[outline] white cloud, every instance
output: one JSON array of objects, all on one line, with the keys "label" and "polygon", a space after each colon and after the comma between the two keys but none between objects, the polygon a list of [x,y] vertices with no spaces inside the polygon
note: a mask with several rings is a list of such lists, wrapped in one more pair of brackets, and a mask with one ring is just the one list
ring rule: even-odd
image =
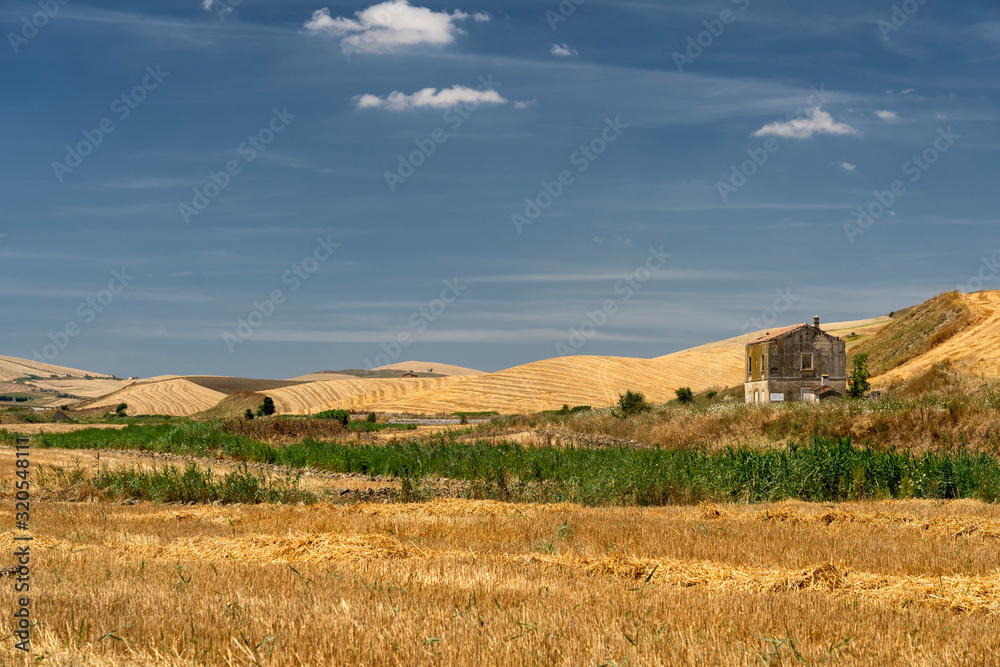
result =
[{"label": "white cloud", "polygon": [[817,107],[811,109],[807,118],[798,118],[785,122],[777,122],[766,125],[752,135],[756,137],[765,136],[775,136],[794,139],[809,139],[815,134],[822,134],[843,135],[856,134],[856,130],[847,124],[835,122],[829,113],[823,111]]},{"label": "white cloud", "polygon": [[524,110],[537,103],[537,100],[533,99],[532,100],[522,101],[515,101],[513,106],[517,110]]},{"label": "white cloud", "polygon": [[369,94],[364,94],[357,98],[357,109],[382,108],[392,111],[403,111],[421,108],[443,109],[452,107],[462,103],[473,104],[504,104],[509,101],[494,90],[480,90],[458,85],[449,88],[438,90],[434,88],[426,88],[409,95],[398,91],[394,91],[384,98]]},{"label": "white cloud", "polygon": [[848,162],[833,163],[839,167],[846,171],[853,171],[856,169],[856,165],[852,164]]},{"label": "white cloud", "polygon": [[574,49],[570,47],[565,43],[560,44],[553,44],[550,51],[551,54],[558,57],[569,57],[578,55],[578,52]]},{"label": "white cloud", "polygon": [[873,113],[880,119],[885,120],[894,120],[898,119],[898,115],[896,112],[888,110],[877,110]]},{"label": "white cloud", "polygon": [[[328,8],[318,9],[304,25],[305,31],[317,35],[341,37],[342,48],[358,52],[384,53],[393,51],[400,47],[425,44],[444,45],[452,43],[456,35],[465,33],[456,23],[471,17],[461,10],[436,12],[428,8],[411,6],[407,0],[389,0],[355,13],[355,18],[332,17]],[[490,21],[490,16],[482,11],[471,16],[477,22]]]}]

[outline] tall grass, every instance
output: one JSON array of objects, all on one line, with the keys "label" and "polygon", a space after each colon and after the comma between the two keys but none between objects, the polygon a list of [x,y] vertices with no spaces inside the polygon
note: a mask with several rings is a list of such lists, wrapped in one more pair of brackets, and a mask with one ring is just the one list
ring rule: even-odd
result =
[{"label": "tall grass", "polygon": [[570,501],[594,505],[655,505],[698,502],[703,500],[764,502],[795,498],[814,501],[832,501],[895,498],[977,498],[991,502],[1000,498],[1000,459],[994,454],[963,449],[918,454],[908,451],[855,446],[849,438],[814,438],[782,448],[731,447],[714,451],[707,448],[588,448],[526,447],[519,444],[457,441],[447,432],[423,442],[395,442],[383,445],[309,441],[275,447],[202,424],[177,426],[130,427],[121,431],[87,431],[39,436],[35,446],[136,449],[200,455],[346,473],[393,476],[411,480],[426,477],[445,477],[470,482],[471,493],[476,497],[524,501]]},{"label": "tall grass", "polygon": [[269,479],[266,475],[250,472],[246,465],[223,475],[218,475],[191,462],[182,470],[170,465],[150,470],[134,467],[99,468],[92,476],[79,466],[68,468],[60,466],[39,467],[36,479],[39,488],[45,493],[54,493],[58,497],[79,500],[95,497],[105,500],[119,500],[128,499],[161,502],[201,503],[236,503],[251,504],[284,502],[289,503],[299,502],[312,503],[318,500],[317,495],[299,488],[299,476],[295,475],[279,480]]}]

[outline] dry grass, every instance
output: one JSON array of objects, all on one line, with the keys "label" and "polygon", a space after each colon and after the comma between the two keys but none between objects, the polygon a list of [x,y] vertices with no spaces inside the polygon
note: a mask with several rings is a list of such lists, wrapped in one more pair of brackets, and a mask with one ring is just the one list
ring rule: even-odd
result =
[{"label": "dry grass", "polygon": [[228,419],[221,423],[222,430],[252,438],[257,441],[272,444],[289,444],[298,442],[308,437],[318,440],[331,440],[343,437],[349,433],[340,421],[331,419],[285,419],[274,417],[264,417],[251,420],[240,418]]},{"label": "dry grass", "polygon": [[[971,502],[947,503],[914,502],[817,506],[804,504],[646,509],[585,509],[573,505],[543,506],[448,499],[413,505],[201,507],[170,511],[155,505],[54,504],[36,508],[32,589],[36,648],[47,665],[164,665],[439,664],[455,665],[586,664],[738,664],[836,661],[851,664],[987,664],[999,659],[1000,554],[994,537],[972,532],[956,536],[918,524],[942,525],[945,520],[1000,526],[999,508]],[[22,664],[6,639],[0,651],[7,664]],[[5,586],[0,605],[11,609],[14,592]],[[862,520],[822,520],[828,511]],[[10,552],[9,533],[0,538],[0,551]]]},{"label": "dry grass", "polygon": [[[918,453],[947,450],[957,447],[992,452],[1000,451],[1000,413],[997,409],[1000,387],[995,381],[969,377],[938,365],[893,389],[882,402],[836,400],[819,404],[781,404],[750,406],[734,401],[693,408],[674,404],[622,421],[605,411],[579,414],[560,421],[559,426],[571,435],[562,439],[573,442],[572,433],[581,433],[580,444],[586,444],[586,438],[616,438],[665,447],[703,447],[716,451],[729,447],[782,446],[791,442],[808,442],[814,437],[841,439],[851,437],[856,444],[871,443],[880,448],[896,447]],[[518,423],[533,426],[539,419],[524,416]]]},{"label": "dry grass", "polygon": [[894,317],[891,322],[875,335],[853,342],[850,347],[851,356],[864,353],[868,355],[869,367],[873,375],[881,375],[922,355],[966,329],[975,318],[974,311],[960,293],[954,291],[939,295]]},{"label": "dry grass", "polygon": [[902,381],[924,372],[937,363],[948,362],[957,370],[976,375],[995,377],[1000,376],[1000,346],[996,343],[1000,337],[1000,291],[984,291],[960,296],[971,313],[972,324],[962,323],[962,328],[946,339],[937,341],[936,346],[878,378],[878,385],[885,386]]}]

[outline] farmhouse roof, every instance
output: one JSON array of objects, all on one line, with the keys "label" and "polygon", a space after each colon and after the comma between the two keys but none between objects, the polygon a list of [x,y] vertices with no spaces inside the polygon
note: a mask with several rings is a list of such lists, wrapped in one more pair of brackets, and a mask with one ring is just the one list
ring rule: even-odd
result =
[{"label": "farmhouse roof", "polygon": [[810,325],[803,323],[789,326],[769,332],[762,336],[750,341],[748,344],[752,344],[772,340],[800,328],[810,326]]}]

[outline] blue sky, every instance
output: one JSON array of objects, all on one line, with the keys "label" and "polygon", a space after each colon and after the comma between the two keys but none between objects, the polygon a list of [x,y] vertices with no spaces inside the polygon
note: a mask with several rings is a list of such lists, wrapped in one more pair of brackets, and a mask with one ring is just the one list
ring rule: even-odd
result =
[{"label": "blue sky", "polygon": [[766,326],[806,321],[816,314],[828,321],[880,315],[954,288],[1000,288],[996,273],[1000,9],[994,3],[722,1],[706,2],[566,0],[475,4],[155,0],[143,3],[42,0],[0,6],[1,45],[0,259],[1,353],[119,375],[206,373],[272,377],[422,358],[492,370],[568,353],[651,357],[741,333],[755,317]]}]

